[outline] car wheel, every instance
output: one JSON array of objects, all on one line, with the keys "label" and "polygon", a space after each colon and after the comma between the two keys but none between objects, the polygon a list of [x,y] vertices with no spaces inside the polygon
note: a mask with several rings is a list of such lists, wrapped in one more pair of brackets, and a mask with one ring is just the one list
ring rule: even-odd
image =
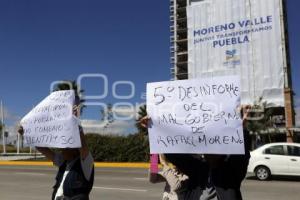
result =
[{"label": "car wheel", "polygon": [[270,171],[267,167],[263,166],[258,166],[255,170],[255,174],[258,179],[262,181],[267,180],[269,179],[271,175]]}]

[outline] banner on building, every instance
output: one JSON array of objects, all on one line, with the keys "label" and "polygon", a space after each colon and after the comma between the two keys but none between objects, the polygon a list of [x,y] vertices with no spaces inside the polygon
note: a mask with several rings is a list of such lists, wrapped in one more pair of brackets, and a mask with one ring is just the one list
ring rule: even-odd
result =
[{"label": "banner on building", "polygon": [[206,0],[192,3],[187,7],[188,29],[188,66],[189,78],[222,76],[225,75],[239,75],[241,78],[241,100],[243,104],[252,104],[261,97],[271,106],[284,106],[284,69],[283,71],[282,32],[280,18],[280,14],[281,4],[280,0]]}]

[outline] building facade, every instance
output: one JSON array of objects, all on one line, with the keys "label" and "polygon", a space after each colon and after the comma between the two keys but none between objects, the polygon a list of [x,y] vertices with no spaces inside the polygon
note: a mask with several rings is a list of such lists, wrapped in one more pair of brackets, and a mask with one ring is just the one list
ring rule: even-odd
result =
[{"label": "building facade", "polygon": [[187,18],[186,7],[188,4],[189,0],[170,0],[170,21],[171,25],[170,27],[171,35],[170,39],[171,43],[170,49],[171,57],[170,59],[171,63],[171,74],[174,80],[188,79],[188,40],[187,35],[188,31],[187,26]]}]

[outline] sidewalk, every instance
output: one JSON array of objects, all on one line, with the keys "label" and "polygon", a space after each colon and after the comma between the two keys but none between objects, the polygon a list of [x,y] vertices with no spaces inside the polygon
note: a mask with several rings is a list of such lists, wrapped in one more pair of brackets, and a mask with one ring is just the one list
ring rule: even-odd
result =
[{"label": "sidewalk", "polygon": [[[1,154],[0,159],[0,166],[48,166],[53,166],[53,163],[48,161],[35,161],[29,159],[38,158],[43,158],[43,156],[42,155],[32,156],[2,156]],[[139,168],[148,169],[149,167],[149,163],[137,163],[119,162],[95,162],[95,167],[100,168]]]},{"label": "sidewalk", "polygon": [[35,155],[37,156],[31,155],[32,156],[16,155],[11,156],[9,155],[6,156],[0,155],[0,162],[3,161],[13,161],[24,160],[28,160],[36,158],[41,158],[45,157],[41,155]]}]

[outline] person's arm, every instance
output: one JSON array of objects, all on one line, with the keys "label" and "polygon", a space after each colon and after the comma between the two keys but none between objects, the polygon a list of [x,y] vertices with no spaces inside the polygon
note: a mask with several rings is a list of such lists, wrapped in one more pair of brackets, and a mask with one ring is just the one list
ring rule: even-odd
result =
[{"label": "person's arm", "polygon": [[[55,154],[51,149],[44,147],[36,147],[36,149],[40,152],[49,160],[53,162],[54,162],[55,158]],[[19,134],[23,136],[24,132],[24,130],[22,126],[20,126],[18,130]]]},{"label": "person's arm", "polygon": [[85,139],[84,134],[82,127],[79,127],[81,143],[81,148],[79,149],[80,153],[80,157],[82,169],[86,180],[90,180],[92,172],[93,172],[94,163],[94,159],[93,159],[92,155],[89,150]]},{"label": "person's arm", "polygon": [[55,158],[55,153],[50,149],[46,147],[35,147],[38,151],[44,155],[47,159],[53,162],[54,162]]},{"label": "person's arm", "polygon": [[185,174],[180,173],[176,170],[172,168],[165,168],[161,174],[162,176],[166,181],[170,187],[172,191],[178,192],[187,188],[190,180],[189,179]]},{"label": "person's arm", "polygon": [[150,170],[148,175],[149,177],[149,182],[154,183],[166,182],[166,180],[162,175],[161,173],[151,173]]},{"label": "person's arm", "polygon": [[89,154],[90,153],[87,145],[86,142],[84,135],[83,129],[81,127],[79,128],[80,132],[81,146],[82,147],[78,150],[80,150],[80,155],[81,159],[84,159],[82,160],[86,159]]},{"label": "person's arm", "polygon": [[246,126],[247,120],[248,119],[251,107],[250,105],[246,105],[242,107],[242,121],[244,128]]}]

